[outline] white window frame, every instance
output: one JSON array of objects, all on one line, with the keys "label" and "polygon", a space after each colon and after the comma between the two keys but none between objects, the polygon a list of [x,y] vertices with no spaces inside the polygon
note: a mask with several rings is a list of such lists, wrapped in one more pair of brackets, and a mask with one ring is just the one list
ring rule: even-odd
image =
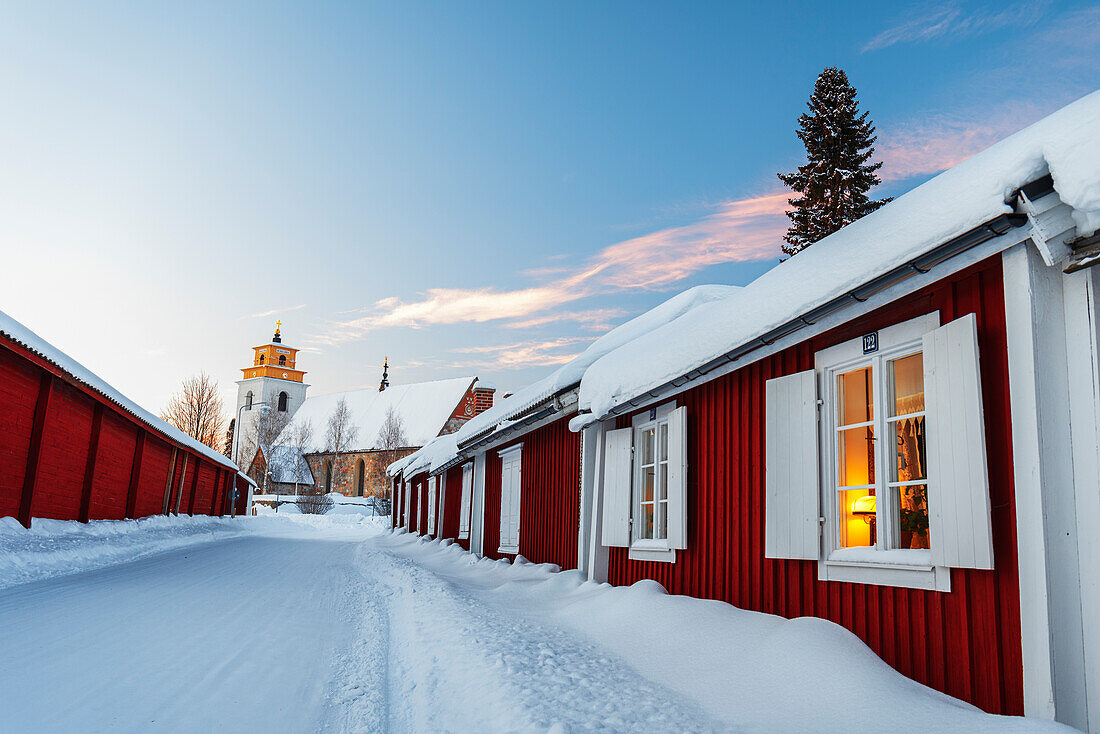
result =
[{"label": "white window frame", "polygon": [[[633,418],[632,425],[633,431],[631,513],[631,544],[628,551],[628,559],[633,560],[667,562],[674,563],[676,559],[676,549],[670,547],[668,540],[667,496],[665,506],[666,510],[665,537],[661,539],[645,539],[636,537],[641,507],[642,467],[640,451],[642,433],[649,429],[654,429],[654,456],[656,467],[660,465],[659,449],[660,443],[660,428],[663,424],[668,431],[669,418],[678,405],[674,401],[654,408],[647,409]],[[659,473],[655,477],[655,482],[659,483]]]},{"label": "white window frame", "polygon": [[[890,360],[922,351],[922,336],[940,326],[939,311],[881,329],[877,333],[877,350],[869,354],[863,354],[863,338],[859,337],[815,353],[815,367],[821,399],[819,427],[821,446],[820,478],[821,502],[823,512],[822,555],[817,563],[819,580],[839,581],[943,591],[950,591],[950,568],[932,565],[930,551],[903,549],[882,550],[874,549],[861,552],[858,559],[839,547],[839,522],[838,485],[836,377],[840,374],[872,364],[874,417],[877,439],[875,443],[876,495],[890,496],[886,488],[889,482],[885,434],[881,429],[886,423],[884,392],[885,376],[883,369]],[[888,511],[886,503],[877,503],[880,518]],[[891,529],[880,522],[879,527],[889,533]]]},{"label": "white window frame", "polygon": [[[522,442],[498,452],[501,462],[500,513],[500,520],[501,530],[497,549],[499,553],[514,554],[519,554],[519,541],[521,530],[522,470]],[[514,462],[515,466],[514,487],[514,495],[509,506],[515,517],[516,524],[515,539],[515,544],[505,544],[503,529],[505,519],[503,510],[504,504],[503,500],[505,491],[509,491],[513,488],[505,488],[503,481],[503,469],[505,464]]]}]

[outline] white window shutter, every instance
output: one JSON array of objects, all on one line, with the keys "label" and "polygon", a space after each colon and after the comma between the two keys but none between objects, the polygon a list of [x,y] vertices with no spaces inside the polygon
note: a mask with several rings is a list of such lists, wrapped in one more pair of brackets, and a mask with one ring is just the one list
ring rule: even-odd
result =
[{"label": "white window shutter", "polygon": [[472,491],[473,489],[473,464],[466,464],[463,467],[459,525],[459,539],[465,539],[469,537],[470,525]]},{"label": "white window shutter", "polygon": [[766,480],[765,513],[765,557],[816,560],[819,556],[819,445],[816,377],[813,369],[770,380],[765,385],[765,458]]},{"label": "white window shutter", "polygon": [[511,474],[511,467],[508,461],[502,462],[501,473],[500,508],[500,516],[499,521],[500,525],[499,544],[503,547],[507,545],[508,525],[511,509],[511,494],[510,490]]},{"label": "white window shutter", "polygon": [[407,530],[410,526],[411,493],[410,483],[407,480],[404,484],[403,520],[402,524]]},{"label": "white window shutter", "polygon": [[426,531],[426,535],[434,535],[435,529],[435,514],[437,490],[439,481],[438,476],[429,479]]},{"label": "white window shutter", "polygon": [[629,547],[631,542],[630,522],[631,508],[632,448],[633,428],[625,428],[606,432],[603,480],[603,492],[602,545]]},{"label": "white window shutter", "polygon": [[676,549],[687,549],[687,409],[682,406],[671,412],[668,419],[668,527],[667,531],[669,547]]},{"label": "white window shutter", "polygon": [[504,552],[518,552],[521,481],[521,469],[520,456],[516,453],[503,458],[501,470],[500,525],[499,551]]},{"label": "white window shutter", "polygon": [[969,314],[923,335],[924,384],[927,425],[929,538],[933,564],[959,568],[993,569],[993,557],[988,470],[980,376],[976,320],[974,314]]}]

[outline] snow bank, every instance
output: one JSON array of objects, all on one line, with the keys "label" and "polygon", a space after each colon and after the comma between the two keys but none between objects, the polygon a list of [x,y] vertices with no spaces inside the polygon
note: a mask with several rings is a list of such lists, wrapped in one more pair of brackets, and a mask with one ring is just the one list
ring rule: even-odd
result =
[{"label": "snow bank", "polygon": [[[555,573],[556,567],[479,559],[455,546],[402,533],[379,537],[377,546],[414,563],[382,570],[400,611],[390,632],[390,652],[413,680],[404,682],[409,696],[429,697],[435,688],[445,689],[464,705],[442,713],[445,704],[429,705],[422,729],[445,724],[460,729],[473,700],[484,731],[545,729],[577,730],[599,725],[614,730],[801,732],[880,732],[911,730],[973,734],[1009,732],[1071,732],[1069,728],[1049,722],[991,715],[898,674],[844,627],[816,618],[792,619],[741,610],[725,603],[666,594],[659,584],[647,580],[626,588],[585,581],[578,571]],[[578,646],[577,639],[591,643],[588,649]],[[639,694],[623,699],[625,689]]]},{"label": "snow bank", "polygon": [[246,531],[242,520],[207,516],[181,517],[153,516],[137,520],[100,520],[87,523],[34,518],[31,529],[26,529],[13,517],[0,517],[0,589],[32,581],[91,570],[148,556],[156,553],[238,535]]},{"label": "snow bank", "polygon": [[128,412],[153,429],[177,443],[193,450],[220,465],[238,470],[236,465],[221,454],[192,438],[173,426],[150,413],[71,357],[45,340],[16,320],[0,311],[0,334],[25,347],[42,357],[90,388]]},{"label": "snow bank", "polygon": [[600,418],[612,409],[766,333],[779,326],[985,222],[1011,210],[1005,201],[1016,189],[1050,172],[1060,198],[1072,208],[1078,236],[1089,236],[1100,227],[1100,94],[1096,91],[945,172],[772,269],[738,292],[694,309],[625,344],[594,362],[583,374],[578,407]]}]

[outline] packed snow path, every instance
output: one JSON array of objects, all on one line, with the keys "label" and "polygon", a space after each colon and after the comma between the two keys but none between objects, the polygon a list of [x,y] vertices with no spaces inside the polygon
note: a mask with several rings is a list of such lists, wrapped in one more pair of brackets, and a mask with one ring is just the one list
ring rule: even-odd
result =
[{"label": "packed snow path", "polygon": [[[77,532],[58,526],[61,542],[0,532],[0,554],[15,548],[0,565],[0,644],[6,663],[0,670],[0,731],[54,732],[221,731],[231,732],[762,731],[883,731],[884,722],[920,721],[920,731],[1047,731],[1058,727],[1038,722],[991,717],[897,676],[838,627],[813,620],[790,622],[709,602],[664,596],[653,584],[614,590],[547,567],[478,560],[454,547],[383,532],[367,518],[288,518],[117,524],[119,528],[91,528],[83,545]],[[143,537],[173,548],[121,565],[110,550]],[[838,693],[855,685],[873,695],[856,717]],[[62,557],[85,572],[50,578]],[[24,582],[39,566],[49,569],[36,580],[11,586],[10,577]]]}]

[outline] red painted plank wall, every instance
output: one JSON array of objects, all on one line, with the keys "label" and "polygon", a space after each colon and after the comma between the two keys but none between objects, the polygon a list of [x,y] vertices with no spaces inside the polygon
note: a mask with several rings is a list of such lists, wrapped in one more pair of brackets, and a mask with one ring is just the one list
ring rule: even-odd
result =
[{"label": "red painted plank wall", "polygon": [[137,499],[135,506],[135,516],[140,517],[161,513],[163,505],[164,489],[171,456],[171,450],[168,445],[150,435],[146,438],[139,481]]},{"label": "red painted plank wall", "polygon": [[[561,419],[535,430],[509,445],[522,441],[520,520],[520,554],[534,563],[554,563],[565,569],[577,568],[577,527],[579,512],[579,434],[568,431],[568,420]],[[486,464],[485,536],[484,555],[494,558],[513,556],[498,553],[499,542],[501,463],[497,448],[488,453]]]},{"label": "red painted plank wall", "polygon": [[78,520],[86,463],[91,435],[94,401],[70,385],[56,380],[46,417],[43,435],[37,482],[32,499],[31,516],[68,520]]},{"label": "red painted plank wall", "polygon": [[441,509],[442,514],[441,537],[454,539],[462,547],[468,550],[468,540],[457,540],[460,521],[462,485],[462,465],[447,470],[445,478],[446,487],[445,492],[444,505]]},{"label": "red painted plank wall", "polygon": [[[689,549],[679,552],[675,563],[628,561],[626,549],[611,548],[608,579],[619,586],[654,578],[672,593],[723,600],[742,608],[793,617],[809,615],[831,619],[859,635],[880,657],[907,676],[995,713],[1022,714],[1022,669],[1003,285],[1000,257],[994,257],[864,318],[677,396],[678,404],[687,406],[689,438],[688,515]],[[942,324],[972,311],[977,315],[988,451],[996,571],[952,570],[950,593],[817,580],[816,562],[765,559],[763,549],[764,505],[764,382],[770,378],[812,368],[814,351],[939,308]]]},{"label": "red painted plank wall", "polygon": [[[87,387],[72,382],[64,372],[19,345],[0,338],[0,466],[0,516],[19,516],[29,461],[37,468],[30,489],[29,516],[71,520],[80,519],[85,478],[94,431],[94,415],[100,411],[102,419],[88,499],[88,519],[124,519],[132,486],[134,487],[132,517],[161,514],[172,449],[169,441]],[[199,466],[203,474],[195,513],[220,512],[226,500],[214,490],[225,487],[228,470],[181,447],[178,454],[173,487],[176,492],[184,455],[189,455],[188,479]],[[35,414],[44,385],[48,387],[49,401],[43,400],[38,457],[35,465],[31,447],[35,430]],[[134,466],[139,436],[145,436],[140,465]]]},{"label": "red painted plank wall", "polygon": [[0,425],[2,429],[0,436],[0,516],[17,516],[19,509],[39,386],[40,371],[12,352],[0,347]]},{"label": "red painted plank wall", "polygon": [[131,470],[136,444],[137,431],[133,424],[111,412],[105,412],[103,419],[89,512],[89,517],[96,519],[124,519],[125,515]]}]

